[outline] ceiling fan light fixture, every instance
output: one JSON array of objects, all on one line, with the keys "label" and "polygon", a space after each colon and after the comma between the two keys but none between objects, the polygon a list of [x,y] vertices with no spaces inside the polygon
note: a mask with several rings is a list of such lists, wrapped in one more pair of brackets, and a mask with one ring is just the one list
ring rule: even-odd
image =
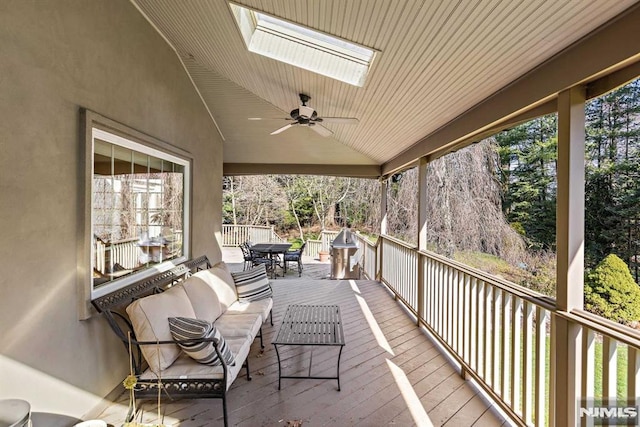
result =
[{"label": "ceiling fan light fixture", "polygon": [[[313,108],[306,105],[306,103],[312,98],[309,96],[300,92],[299,96],[302,103],[298,108],[294,109],[290,112],[290,118],[283,118],[285,120],[294,122],[286,125],[270,133],[272,135],[276,135],[296,125],[309,127],[322,136],[327,137],[333,135],[333,131],[319,124],[324,121],[340,123],[341,124],[357,124],[359,119],[347,117],[327,117],[323,118],[319,117],[317,111]],[[261,118],[249,118],[249,120],[264,120]],[[279,120],[283,119],[275,119]]]},{"label": "ceiling fan light fixture", "polygon": [[300,106],[299,109],[299,116],[306,118],[311,118],[315,112],[316,111],[312,108],[307,106]]}]

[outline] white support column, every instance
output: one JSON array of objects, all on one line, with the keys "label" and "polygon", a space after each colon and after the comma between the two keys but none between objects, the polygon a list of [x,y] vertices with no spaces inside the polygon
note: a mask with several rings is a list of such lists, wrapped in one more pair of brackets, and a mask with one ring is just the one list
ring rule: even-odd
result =
[{"label": "white support column", "polygon": [[387,181],[388,180],[384,179],[380,181],[381,202],[380,211],[380,236],[378,242],[377,267],[376,276],[378,280],[382,280],[383,249],[383,245],[382,236],[387,234],[388,219],[387,214]]},{"label": "white support column", "polygon": [[[426,182],[428,162],[426,157],[422,157],[419,161],[418,166],[418,228],[418,251],[426,251],[427,247],[427,199],[426,195],[427,187]],[[420,318],[425,319],[426,317],[424,297],[425,293],[426,280],[425,279],[427,274],[423,257],[418,254],[418,275],[417,279],[418,317],[418,324],[420,324]]]},{"label": "white support column", "polygon": [[387,227],[388,223],[387,214],[387,180],[381,180],[380,183],[381,200],[380,213],[380,234],[383,235],[387,233]]},{"label": "white support column", "polygon": [[[558,138],[556,236],[557,248],[557,280],[556,301],[557,309],[561,311],[569,311],[583,308],[584,232],[585,128],[585,96],[584,87],[575,87],[560,93],[558,99]],[[577,413],[577,400],[581,395],[582,333],[581,326],[554,315],[556,326],[553,330],[555,334],[555,351],[551,358],[555,381],[555,426],[572,426],[578,424]]]},{"label": "white support column", "polygon": [[427,187],[427,179],[428,161],[426,157],[422,157],[419,161],[418,166],[418,225],[418,250],[425,251],[427,248],[427,199],[426,195]]}]

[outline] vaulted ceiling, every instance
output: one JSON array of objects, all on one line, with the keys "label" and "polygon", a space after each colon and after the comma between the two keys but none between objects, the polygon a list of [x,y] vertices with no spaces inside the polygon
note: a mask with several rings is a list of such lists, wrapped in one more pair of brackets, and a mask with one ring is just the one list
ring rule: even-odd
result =
[{"label": "vaulted ceiling", "polygon": [[[364,87],[353,86],[248,51],[226,0],[131,0],[178,53],[223,137],[225,172],[236,173],[327,171],[336,164],[368,176],[386,173],[417,158],[469,138],[507,118],[549,101],[561,89],[599,76],[605,67],[607,71],[640,61],[640,9],[637,1],[543,0],[236,0],[237,4],[378,50]],[[248,121],[248,117],[283,118],[300,104],[298,93],[311,95],[310,105],[322,116],[356,117],[359,124],[324,124],[334,135],[325,138],[308,127],[295,127],[274,136],[269,133],[287,123],[283,120]]]}]

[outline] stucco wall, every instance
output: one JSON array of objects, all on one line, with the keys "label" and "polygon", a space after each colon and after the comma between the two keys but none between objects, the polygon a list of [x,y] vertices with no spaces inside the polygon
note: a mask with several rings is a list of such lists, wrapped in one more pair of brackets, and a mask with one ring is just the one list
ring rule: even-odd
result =
[{"label": "stucco wall", "polygon": [[83,416],[120,382],[127,370],[127,359],[121,343],[115,340],[102,318],[78,321],[76,277],[76,240],[79,229],[79,189],[84,177],[80,165],[79,107],[84,107],[186,150],[193,155],[192,255],[206,254],[214,261],[221,259],[214,233],[219,232],[221,218],[222,140],[174,52],[127,0],[60,0],[54,1],[4,0],[0,4],[0,216],[2,226],[0,252],[0,398],[23,398],[30,401],[34,411]]}]

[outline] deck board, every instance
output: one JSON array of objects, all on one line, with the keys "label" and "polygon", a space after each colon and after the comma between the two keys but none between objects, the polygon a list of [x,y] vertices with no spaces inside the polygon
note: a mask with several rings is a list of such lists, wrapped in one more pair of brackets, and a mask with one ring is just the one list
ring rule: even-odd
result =
[{"label": "deck board", "polygon": [[[501,426],[506,421],[490,409],[490,405],[469,382],[465,381],[421,329],[417,328],[412,320],[382,285],[375,281],[358,280],[353,287],[350,281],[328,280],[328,264],[308,264],[299,279],[296,272],[272,281],[274,292],[273,327],[267,322],[263,327],[265,349],[261,351],[258,339],[253,345],[249,357],[253,380],[247,382],[243,369],[229,391],[228,404],[230,426],[286,426],[289,421],[300,421],[306,426],[339,425],[343,426],[424,425],[408,408],[407,395],[413,395],[434,426]],[[272,344],[288,304],[336,304],[340,306],[346,343],[342,354],[340,374],[341,392],[337,392],[337,380],[282,379],[282,390],[278,391],[278,366],[275,351]],[[190,427],[223,425],[221,401],[216,399],[196,399],[172,402],[163,400],[162,408],[167,425]],[[313,355],[313,375],[334,374],[338,347],[315,348]],[[282,361],[291,374],[308,368],[309,348],[283,347]],[[126,411],[127,395],[123,396],[102,413],[101,418],[115,426],[119,426]],[[358,298],[367,307],[393,354],[380,345],[366,318]],[[144,402],[145,422],[155,422],[157,409],[153,402]],[[400,390],[401,381],[394,377],[390,365],[397,367],[410,389]]]}]

